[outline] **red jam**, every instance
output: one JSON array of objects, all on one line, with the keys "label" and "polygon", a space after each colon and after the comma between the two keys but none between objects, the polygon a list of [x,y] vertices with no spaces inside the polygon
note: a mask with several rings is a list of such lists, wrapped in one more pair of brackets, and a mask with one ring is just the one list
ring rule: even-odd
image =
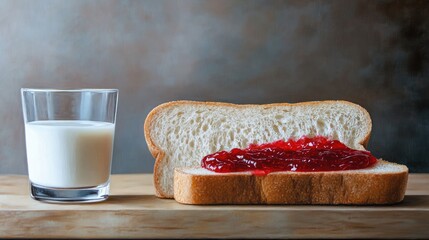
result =
[{"label": "red jam", "polygon": [[222,173],[250,171],[258,175],[279,171],[312,172],[323,171],[334,171],[360,169],[366,168],[376,163],[376,159],[370,152],[357,150],[349,148],[338,140],[330,140],[324,137],[319,136],[314,138],[303,137],[297,140],[279,141],[257,145],[253,144],[245,149],[241,149],[235,148],[230,151],[221,151],[205,156],[202,160],[202,167],[215,172]]}]

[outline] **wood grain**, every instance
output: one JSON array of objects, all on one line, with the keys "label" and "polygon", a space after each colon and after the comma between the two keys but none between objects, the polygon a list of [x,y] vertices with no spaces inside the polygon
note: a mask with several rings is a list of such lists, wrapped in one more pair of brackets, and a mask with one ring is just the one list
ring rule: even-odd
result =
[{"label": "wood grain", "polygon": [[429,174],[411,174],[405,199],[401,204],[386,206],[253,206],[246,205],[238,206],[201,206],[181,205],[172,200],[159,199],[155,197],[152,182],[152,175],[113,175],[111,197],[105,202],[89,204],[48,204],[32,200],[29,196],[27,176],[0,175],[0,238],[201,238],[205,237],[218,238],[386,238],[429,238]]}]

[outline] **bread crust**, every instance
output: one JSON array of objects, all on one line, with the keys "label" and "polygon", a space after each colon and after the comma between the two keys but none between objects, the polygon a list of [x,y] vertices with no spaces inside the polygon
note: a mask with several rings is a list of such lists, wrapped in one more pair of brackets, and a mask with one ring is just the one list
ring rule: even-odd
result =
[{"label": "bread crust", "polygon": [[185,204],[301,204],[356,205],[393,204],[403,200],[406,188],[408,176],[408,170],[406,166],[401,165],[401,171],[384,173],[356,172],[351,171],[331,172],[281,172],[273,173],[263,176],[254,175],[247,173],[216,174],[210,175],[189,174],[183,169],[175,169],[174,184],[174,197],[176,201]]},{"label": "bread crust", "polygon": [[151,126],[156,115],[160,113],[163,109],[172,107],[184,104],[197,105],[217,106],[226,107],[242,108],[253,107],[263,107],[294,106],[306,106],[322,104],[337,103],[341,103],[355,107],[360,109],[365,115],[366,119],[369,124],[368,131],[366,135],[359,143],[366,148],[369,141],[372,127],[372,122],[369,114],[366,109],[357,104],[342,100],[336,100],[316,101],[293,103],[283,103],[261,104],[236,104],[221,102],[205,102],[181,100],[182,101],[174,101],[165,103],[158,106],[153,109],[148,115],[145,121],[144,126],[144,134],[148,148],[150,152],[155,159],[154,172],[154,183],[156,192],[156,196],[162,198],[173,198],[173,195],[168,194],[164,192],[160,186],[161,182],[160,183],[161,178],[160,174],[162,166],[162,160],[165,154],[154,142],[151,136]]}]

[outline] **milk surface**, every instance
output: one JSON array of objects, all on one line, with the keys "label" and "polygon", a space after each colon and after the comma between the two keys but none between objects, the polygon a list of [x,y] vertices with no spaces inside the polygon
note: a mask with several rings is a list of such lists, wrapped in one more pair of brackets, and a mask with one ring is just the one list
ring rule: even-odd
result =
[{"label": "milk surface", "polygon": [[95,186],[101,185],[109,180],[113,147],[113,142],[115,125],[111,123],[90,121],[70,120],[50,120],[46,121],[38,121],[26,123],[25,128],[28,168],[30,181],[43,186],[61,188],[77,188]]}]

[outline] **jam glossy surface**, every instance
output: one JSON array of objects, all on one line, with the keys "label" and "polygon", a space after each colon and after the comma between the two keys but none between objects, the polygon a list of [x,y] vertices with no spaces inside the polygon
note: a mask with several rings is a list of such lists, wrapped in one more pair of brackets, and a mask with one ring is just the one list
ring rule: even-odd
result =
[{"label": "jam glossy surface", "polygon": [[376,158],[367,151],[356,150],[349,148],[338,140],[330,140],[321,136],[312,138],[304,137],[297,140],[279,141],[257,145],[253,144],[245,149],[240,149],[236,148],[229,151],[221,151],[205,156],[202,160],[202,167],[212,171],[222,173],[250,171],[258,175],[262,175],[278,171],[312,172],[323,171],[334,171],[360,169],[366,168],[376,163]]}]

